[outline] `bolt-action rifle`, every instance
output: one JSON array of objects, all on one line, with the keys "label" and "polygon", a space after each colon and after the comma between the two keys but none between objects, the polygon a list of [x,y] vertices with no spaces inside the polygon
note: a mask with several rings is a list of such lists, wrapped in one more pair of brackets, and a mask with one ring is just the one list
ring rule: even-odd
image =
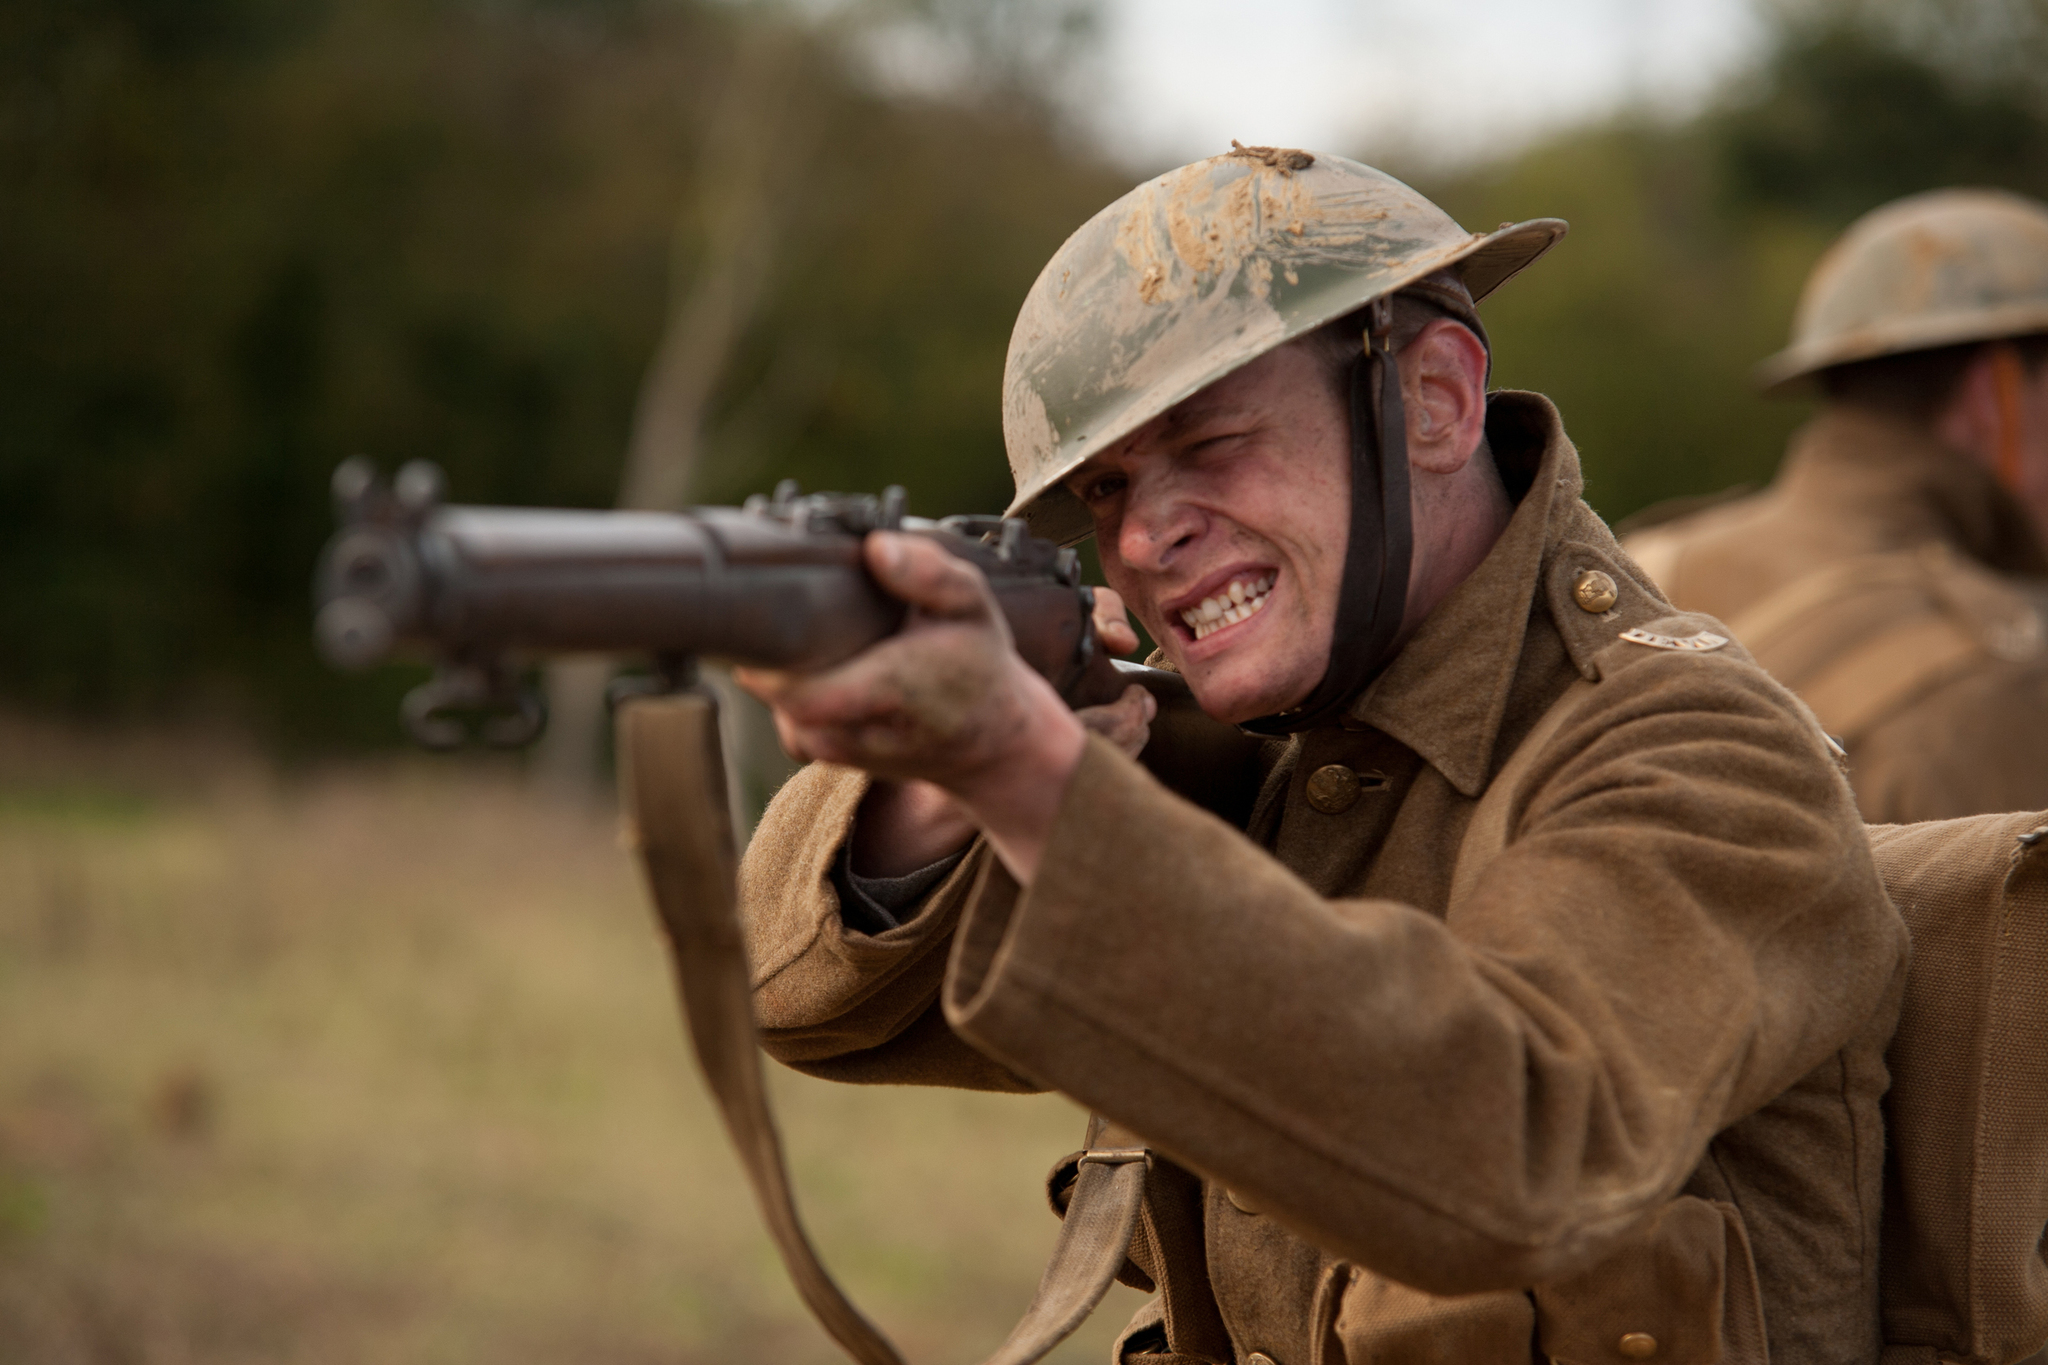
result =
[{"label": "bolt-action rifle", "polygon": [[[897,631],[908,610],[866,572],[861,541],[878,528],[925,536],[984,572],[1019,653],[1077,708],[1113,701],[1134,680],[1160,699],[1146,758],[1155,775],[1199,802],[1247,788],[1259,742],[1203,716],[1178,674],[1117,663],[1101,648],[1093,624],[1094,599],[1073,552],[1029,535],[1022,520],[987,517],[910,518],[900,487],[876,496],[800,494],[792,481],[744,505],[670,513],[445,506],[440,470],[415,461],[386,485],[366,461],[349,460],[336,471],[333,487],[341,527],[323,552],[316,575],[317,643],[335,666],[360,670],[400,653],[433,659],[437,672],[403,701],[407,729],[430,747],[458,746],[474,730],[487,742],[512,747],[533,740],[545,723],[545,703],[522,678],[537,657],[572,652],[646,655],[655,675],[637,691],[668,696],[630,703],[619,715],[622,802],[670,948],[693,1045],[778,1247],[802,1297],[834,1337],[861,1365],[903,1365],[895,1347],[843,1296],[801,1230],[760,1070],[744,936],[734,903],[732,846],[713,700],[689,683],[697,657],[792,670],[830,667]],[[1123,1265],[1152,1159],[1142,1148],[1109,1146],[1083,1154],[1055,1255],[1024,1318],[987,1365],[1031,1365],[1085,1319]],[[1210,807],[1241,825],[1249,811]]]},{"label": "bolt-action rifle", "polygon": [[332,483],[340,528],[321,555],[316,580],[316,642],[330,664],[357,671],[399,654],[431,659],[437,672],[403,702],[403,718],[412,736],[429,747],[456,747],[474,731],[488,743],[513,748],[534,740],[546,722],[545,702],[523,678],[526,665],[548,655],[577,652],[643,655],[654,665],[653,691],[684,684],[698,656],[761,667],[814,669],[840,662],[900,629],[908,608],[877,585],[863,565],[861,539],[873,529],[897,530],[928,538],[985,573],[1020,654],[1077,708],[1112,701],[1133,680],[1167,691],[1179,684],[1173,675],[1116,664],[1100,646],[1092,623],[1093,589],[1081,583],[1076,553],[1031,536],[1020,519],[958,515],[934,521],[904,515],[904,490],[892,486],[880,496],[800,492],[792,480],[740,507],[702,507],[675,513],[445,505],[442,474],[428,462],[409,463],[387,485],[365,459],[340,465]]}]

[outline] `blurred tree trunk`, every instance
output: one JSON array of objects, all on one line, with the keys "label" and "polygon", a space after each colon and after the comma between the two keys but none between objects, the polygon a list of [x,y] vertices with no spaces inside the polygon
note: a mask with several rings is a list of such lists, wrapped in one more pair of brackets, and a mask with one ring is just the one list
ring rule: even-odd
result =
[{"label": "blurred tree trunk", "polygon": [[[819,117],[816,101],[800,80],[803,56],[796,37],[764,21],[743,25],[730,74],[706,128],[692,185],[677,213],[671,260],[671,299],[663,332],[640,388],[616,505],[622,509],[673,510],[685,505],[707,442],[707,410],[761,301]],[[543,789],[568,800],[587,801],[598,796],[606,719],[605,692],[615,664],[611,658],[586,656],[557,660],[546,670],[551,723],[535,755],[534,776]],[[720,669],[711,682],[720,696],[735,821],[744,834],[758,809],[747,774],[786,765],[767,725],[768,752],[762,753],[763,719],[742,714],[758,704],[734,687]]]}]

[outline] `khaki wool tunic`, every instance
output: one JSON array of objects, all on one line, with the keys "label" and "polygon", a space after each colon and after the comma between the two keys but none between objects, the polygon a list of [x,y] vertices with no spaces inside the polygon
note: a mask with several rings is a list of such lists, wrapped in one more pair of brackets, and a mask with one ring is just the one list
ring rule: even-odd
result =
[{"label": "khaki wool tunic", "polygon": [[[1136,1283],[1164,1265],[1169,1283],[1118,1349],[1163,1352],[1162,1314],[1183,1361],[1523,1365],[1531,1359],[1764,1360],[1823,1365],[1876,1360],[1883,1056],[1903,982],[1905,931],[1881,891],[1847,784],[1810,717],[1735,645],[1694,652],[1619,640],[1631,628],[1688,641],[1716,623],[1672,613],[1581,499],[1578,461],[1547,399],[1496,394],[1488,436],[1517,510],[1487,559],[1425,623],[1339,726],[1187,756],[1157,729],[1145,760],[1227,821],[1176,794],[1108,744],[1092,740],[1062,802],[1037,880],[1021,890],[979,842],[901,926],[869,937],[846,927],[831,876],[867,780],[854,770],[814,764],[780,792],[746,854],[740,885],[766,1048],[796,1069],[841,1080],[1064,1091],[1195,1174],[1151,1182],[1146,1226],[1194,1248],[1175,1269],[1155,1251]],[[1598,679],[1539,753],[1509,817],[1506,846],[1456,908],[1449,907],[1453,864],[1481,793],[1539,719],[1577,678]],[[1614,577],[1619,601],[1599,615],[1575,605],[1572,585],[1589,568]],[[1312,776],[1337,764],[1361,778],[1355,802],[1310,801]]]},{"label": "khaki wool tunic", "polygon": [[[2048,663],[2039,608],[2048,560],[2021,507],[1987,471],[1910,422],[1834,405],[1799,432],[1769,489],[1633,533],[1623,543],[1677,606],[1726,620],[1761,663],[1808,699],[1844,743],[1861,809],[1871,823],[1900,823],[2048,806]],[[1829,599],[1770,628],[1762,621],[1805,584]],[[1888,567],[1916,558],[1925,572],[1884,583]]]}]

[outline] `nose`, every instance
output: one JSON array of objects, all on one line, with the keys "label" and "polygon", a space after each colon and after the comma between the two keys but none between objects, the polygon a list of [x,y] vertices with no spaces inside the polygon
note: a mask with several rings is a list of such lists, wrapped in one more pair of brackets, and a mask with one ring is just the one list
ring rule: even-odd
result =
[{"label": "nose", "polygon": [[1117,536],[1117,552],[1126,564],[1141,571],[1156,572],[1167,570],[1179,551],[1197,539],[1204,525],[1204,512],[1179,493],[1174,479],[1136,478],[1127,492]]}]

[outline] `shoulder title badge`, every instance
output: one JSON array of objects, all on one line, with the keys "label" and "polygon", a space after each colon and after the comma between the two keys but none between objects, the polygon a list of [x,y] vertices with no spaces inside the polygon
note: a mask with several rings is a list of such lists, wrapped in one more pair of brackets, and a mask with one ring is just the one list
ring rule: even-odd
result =
[{"label": "shoulder title badge", "polygon": [[1619,633],[1618,639],[1653,648],[1685,652],[1706,652],[1719,649],[1729,643],[1728,638],[1708,631],[1700,631],[1688,636],[1680,637],[1656,633],[1638,628],[1632,628]]}]

